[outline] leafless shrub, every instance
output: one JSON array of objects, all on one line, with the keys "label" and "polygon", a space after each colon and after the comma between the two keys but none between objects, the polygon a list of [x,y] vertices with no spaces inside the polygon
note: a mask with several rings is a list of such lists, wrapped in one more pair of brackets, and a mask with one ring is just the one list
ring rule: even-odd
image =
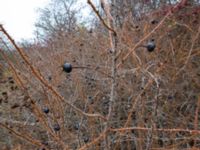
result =
[{"label": "leafless shrub", "polygon": [[[199,44],[200,39],[199,10],[199,2],[182,0],[181,2],[167,4],[162,2],[157,5],[153,3],[147,10],[146,1],[137,1],[141,6],[140,16],[136,16],[129,10],[128,1],[111,1],[111,4],[104,0],[101,0],[101,7],[97,7],[92,1],[88,0],[88,4],[100,21],[97,27],[90,29],[78,26],[72,13],[72,22],[64,22],[71,17],[60,15],[58,10],[53,19],[60,19],[56,25],[51,23],[45,11],[45,25],[39,21],[37,26],[42,28],[45,34],[39,42],[18,46],[2,25],[0,26],[1,36],[0,53],[6,63],[18,89],[1,95],[8,98],[8,104],[2,103],[3,110],[0,126],[8,131],[2,130],[4,134],[9,135],[8,140],[13,147],[20,142],[14,136],[21,138],[20,149],[34,149],[35,147],[49,149],[163,149],[196,149],[200,148],[199,129],[200,83],[199,70],[200,61]],[[145,47],[146,43],[153,38],[157,46],[153,52],[148,52]],[[62,66],[65,62],[72,63],[73,69],[71,73],[63,73]],[[71,10],[71,7],[64,7],[64,11]],[[60,0],[61,5],[68,2]],[[126,10],[129,15],[122,11],[124,7]],[[154,12],[150,10],[157,8]],[[59,30],[54,29],[59,26]],[[11,101],[16,98],[17,93],[17,100]],[[48,111],[43,110],[48,107]]]}]

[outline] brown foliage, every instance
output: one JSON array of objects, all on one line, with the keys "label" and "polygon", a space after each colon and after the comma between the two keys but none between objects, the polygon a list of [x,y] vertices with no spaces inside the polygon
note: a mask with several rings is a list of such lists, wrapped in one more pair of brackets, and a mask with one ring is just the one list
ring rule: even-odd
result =
[{"label": "brown foliage", "polygon": [[[149,13],[138,21],[131,20],[131,16],[126,16],[121,26],[116,25],[109,11],[109,5],[102,1],[107,18],[101,17],[94,4],[88,0],[94,11],[108,30],[108,34],[99,28],[95,28],[89,31],[85,28],[79,28],[75,31],[56,39],[48,38],[45,45],[38,43],[25,47],[21,47],[15,43],[5,29],[1,26],[2,36],[1,40],[2,44],[0,51],[14,79],[18,89],[9,91],[7,95],[9,104],[1,103],[1,114],[0,131],[4,133],[11,142],[10,147],[15,147],[16,143],[20,143],[19,149],[32,149],[36,147],[50,149],[163,149],[196,149],[200,148],[199,129],[200,95],[200,23],[199,6],[188,6],[182,2],[160,11],[165,13]],[[144,46],[150,39],[155,39],[156,48],[153,52],[149,53]],[[63,62],[70,62],[74,68],[70,74],[63,72],[62,68]],[[54,131],[54,127],[57,123],[60,127],[59,131]],[[44,107],[49,108],[49,113],[42,112]],[[10,79],[6,79],[6,83],[10,84]],[[6,95],[2,93],[2,98]]]}]

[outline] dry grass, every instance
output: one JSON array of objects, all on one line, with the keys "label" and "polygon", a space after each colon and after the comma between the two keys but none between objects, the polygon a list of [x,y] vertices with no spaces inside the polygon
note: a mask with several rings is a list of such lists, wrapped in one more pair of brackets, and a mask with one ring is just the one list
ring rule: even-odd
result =
[{"label": "dry grass", "polygon": [[[35,149],[39,148],[54,149],[131,149],[200,149],[200,107],[200,34],[200,15],[193,13],[194,8],[186,7],[176,10],[177,6],[163,16],[155,14],[144,18],[139,22],[131,22],[127,15],[127,20],[120,30],[112,24],[112,17],[102,23],[111,33],[103,33],[96,28],[91,32],[81,28],[76,33],[51,41],[47,46],[42,46],[38,43],[22,48],[14,42],[12,38],[2,26],[0,27],[1,33],[1,43],[0,52],[5,61],[4,70],[12,74],[12,78],[8,78],[8,74],[1,77],[1,85],[0,128],[2,149]],[[156,48],[154,52],[149,53],[142,45],[152,38],[156,40]],[[62,71],[62,65],[65,61],[70,62],[73,66],[78,67],[69,74]],[[48,107],[50,111],[47,115],[43,111],[43,107]],[[60,132],[53,129],[57,123],[60,127]],[[158,21],[158,24],[150,24],[152,18]],[[190,15],[182,17],[183,11]],[[98,11],[93,11],[100,17]],[[95,6],[89,1],[94,10]],[[14,79],[15,83],[9,82]]]}]

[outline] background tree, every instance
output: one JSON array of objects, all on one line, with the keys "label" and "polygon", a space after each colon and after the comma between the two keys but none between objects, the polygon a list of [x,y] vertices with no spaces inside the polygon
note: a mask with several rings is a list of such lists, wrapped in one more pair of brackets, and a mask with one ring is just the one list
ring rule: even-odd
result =
[{"label": "background tree", "polygon": [[65,38],[66,37],[77,29],[77,15],[79,10],[80,12],[80,8],[77,7],[77,1],[75,0],[52,0],[51,2],[46,8],[42,9],[39,10],[40,14],[40,16],[38,22],[35,24],[36,28],[36,36],[40,38],[41,41],[41,39],[45,40],[61,38]]}]

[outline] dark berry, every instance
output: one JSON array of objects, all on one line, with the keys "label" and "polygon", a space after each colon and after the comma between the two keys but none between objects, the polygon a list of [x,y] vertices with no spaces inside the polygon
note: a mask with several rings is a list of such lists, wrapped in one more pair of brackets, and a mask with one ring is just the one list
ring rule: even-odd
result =
[{"label": "dark berry", "polygon": [[92,96],[88,96],[88,100],[90,104],[93,104],[93,97]]},{"label": "dark berry", "polygon": [[169,95],[168,98],[168,100],[172,100],[173,98],[173,96]]},{"label": "dark berry", "polygon": [[152,19],[151,24],[157,24],[159,22],[157,20],[153,20]]},{"label": "dark berry", "polygon": [[44,109],[43,107],[43,112],[47,114],[49,113],[49,108],[45,107]]},{"label": "dark berry", "polygon": [[20,105],[16,103],[14,103],[11,107],[11,109],[14,109],[20,107]]},{"label": "dark berry", "polygon": [[48,146],[48,142],[47,141],[43,141],[42,144],[46,146]]},{"label": "dark berry", "polygon": [[72,70],[72,65],[69,63],[65,63],[63,66],[63,71],[66,71],[64,72],[70,73]]},{"label": "dark berry", "polygon": [[2,92],[2,93],[3,96],[7,96],[8,95],[7,92]]},{"label": "dark berry", "polygon": [[91,29],[90,28],[89,33],[93,33],[93,30]]},{"label": "dark berry", "polygon": [[8,77],[8,80],[12,80],[14,78],[12,77]]},{"label": "dark berry", "polygon": [[85,143],[87,143],[89,141],[89,137],[86,136],[83,138]]},{"label": "dark berry", "polygon": [[49,75],[48,80],[51,81],[52,79],[51,75],[50,77]]},{"label": "dark berry", "polygon": [[15,88],[12,86],[9,88],[13,91]]},{"label": "dark berry", "polygon": [[55,124],[53,128],[54,128],[54,131],[59,131],[60,129],[60,128],[59,124]]},{"label": "dark berry", "polygon": [[154,51],[154,50],[156,47],[154,40],[152,40],[148,42],[146,46],[147,50],[150,52]]},{"label": "dark berry", "polygon": [[92,96],[88,96],[88,99],[91,100],[92,100]]},{"label": "dark berry", "polygon": [[197,99],[197,96],[195,95],[192,96],[193,99]]},{"label": "dark berry", "polygon": [[109,53],[111,53],[112,55],[113,51],[111,48],[107,51],[109,51]]},{"label": "dark berry", "polygon": [[75,130],[79,130],[79,123],[75,123],[74,128]]},{"label": "dark berry", "polygon": [[12,80],[9,81],[10,84],[14,84],[14,81]]}]

